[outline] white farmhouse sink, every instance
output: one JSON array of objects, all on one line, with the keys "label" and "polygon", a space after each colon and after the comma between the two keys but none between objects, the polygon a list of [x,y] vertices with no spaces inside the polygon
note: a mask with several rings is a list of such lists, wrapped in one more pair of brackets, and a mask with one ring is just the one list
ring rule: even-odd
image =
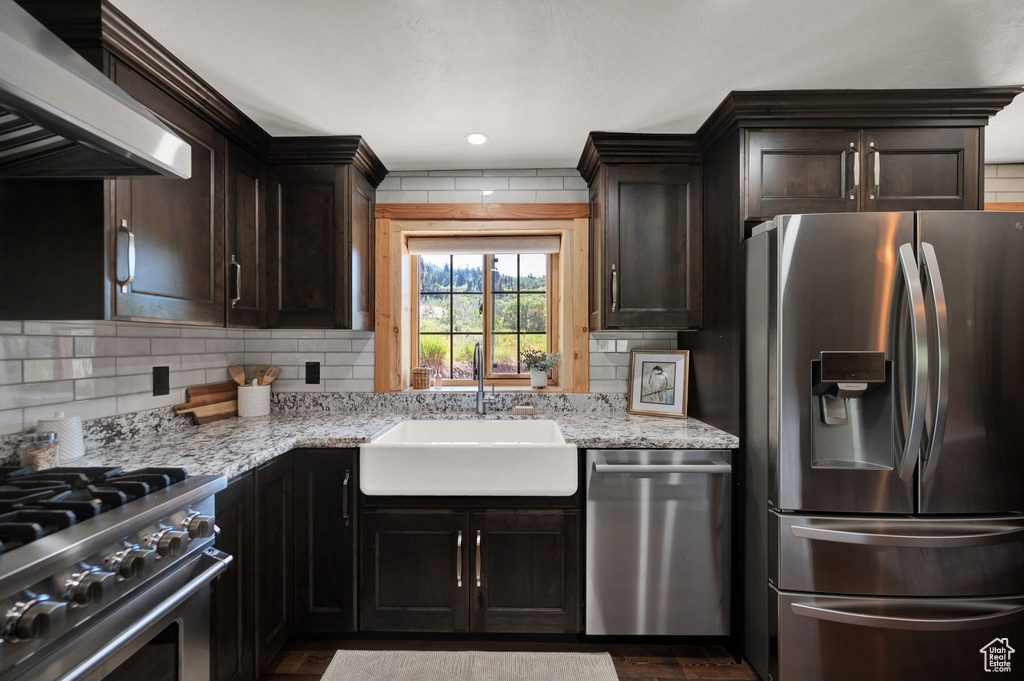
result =
[{"label": "white farmhouse sink", "polygon": [[578,484],[577,451],[575,446],[566,444],[556,423],[550,420],[411,420],[400,423],[373,442],[360,446],[360,490],[367,495],[482,496],[569,496],[576,492]]}]

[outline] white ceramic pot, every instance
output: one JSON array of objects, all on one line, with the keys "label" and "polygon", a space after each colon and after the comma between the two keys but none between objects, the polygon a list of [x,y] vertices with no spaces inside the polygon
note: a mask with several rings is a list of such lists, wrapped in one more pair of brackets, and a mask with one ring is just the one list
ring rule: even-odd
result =
[{"label": "white ceramic pot", "polygon": [[531,386],[536,389],[542,389],[546,387],[548,377],[547,372],[535,369],[530,371]]}]

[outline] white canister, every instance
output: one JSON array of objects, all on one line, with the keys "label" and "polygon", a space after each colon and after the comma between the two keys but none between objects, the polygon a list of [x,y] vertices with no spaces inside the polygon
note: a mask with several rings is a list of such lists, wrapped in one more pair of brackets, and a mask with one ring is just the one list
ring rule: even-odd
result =
[{"label": "white canister", "polygon": [[238,387],[238,416],[243,417],[250,417],[267,416],[270,412],[271,385],[258,385],[254,378],[252,385]]},{"label": "white canister", "polygon": [[42,433],[51,432],[56,433],[60,446],[59,460],[61,464],[79,459],[85,455],[85,448],[81,418],[77,416],[65,416],[65,412],[57,412],[52,419],[42,419],[37,422],[36,433]]}]

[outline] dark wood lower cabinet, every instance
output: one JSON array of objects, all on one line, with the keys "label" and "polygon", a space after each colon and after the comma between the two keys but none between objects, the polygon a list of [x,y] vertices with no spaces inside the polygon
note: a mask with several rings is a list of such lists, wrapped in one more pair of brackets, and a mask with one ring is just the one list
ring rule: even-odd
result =
[{"label": "dark wood lower cabinet", "polygon": [[213,587],[211,636],[213,666],[212,681],[252,681],[256,676],[253,594],[254,581],[253,548],[254,535],[253,518],[254,502],[253,475],[248,472],[231,481],[227,488],[216,495],[216,522],[221,531],[216,540],[216,548],[233,556],[233,563]]},{"label": "dark wood lower cabinet", "polygon": [[409,509],[369,510],[362,515],[361,540],[361,631],[525,633],[571,633],[579,630],[579,516],[574,510],[490,510],[471,512]]},{"label": "dark wood lower cabinet", "polygon": [[355,550],[357,475],[358,450],[297,450],[293,453],[295,481],[294,528],[295,540],[295,625],[298,632],[305,634],[350,632],[356,630],[356,609]]},{"label": "dark wood lower cabinet", "polygon": [[293,498],[293,459],[289,454],[256,469],[255,537],[256,655],[257,669],[264,669],[285,644],[292,632],[294,617],[293,527],[292,520]]}]

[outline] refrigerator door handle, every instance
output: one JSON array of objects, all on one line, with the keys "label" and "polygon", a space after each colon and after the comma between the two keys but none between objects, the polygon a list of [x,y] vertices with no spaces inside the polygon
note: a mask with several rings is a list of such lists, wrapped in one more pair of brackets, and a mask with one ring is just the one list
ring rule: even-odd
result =
[{"label": "refrigerator door handle", "polygon": [[918,631],[953,631],[988,628],[1016,622],[1024,615],[1024,607],[1004,609],[978,616],[962,617],[898,617],[867,614],[798,603],[793,603],[791,607],[795,615],[845,624],[877,628],[898,629]]},{"label": "refrigerator door handle", "polygon": [[898,468],[899,477],[905,481],[912,481],[922,442],[928,382],[928,373],[925,305],[920,273],[917,266],[914,250],[911,244],[905,244],[899,247],[899,256],[902,272],[908,295],[911,317],[911,340],[913,347],[913,386],[909,410],[910,414],[910,423]]},{"label": "refrigerator door handle", "polygon": [[936,255],[933,244],[921,242],[922,270],[931,291],[934,308],[934,320],[936,331],[936,347],[938,367],[936,382],[936,401],[933,428],[923,460],[922,482],[928,482],[934,479],[942,447],[948,412],[949,392],[949,371],[950,367],[948,314],[945,295]]},{"label": "refrigerator door handle", "polygon": [[982,532],[939,535],[921,535],[871,532],[863,532],[826,527],[792,526],[792,532],[795,536],[811,540],[872,546],[888,546],[912,548],[952,548],[976,546],[988,546],[1012,542],[1021,539],[1024,532],[1024,527],[1014,527],[999,529],[988,528]]}]

